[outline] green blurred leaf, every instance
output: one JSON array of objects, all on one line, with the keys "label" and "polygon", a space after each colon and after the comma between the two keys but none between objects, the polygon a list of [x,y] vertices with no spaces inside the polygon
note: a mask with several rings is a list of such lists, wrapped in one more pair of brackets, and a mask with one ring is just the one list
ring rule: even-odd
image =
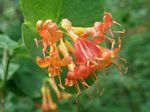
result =
[{"label": "green blurred leaf", "polygon": [[18,88],[26,95],[30,97],[35,98],[40,97],[41,93],[40,92],[42,81],[45,77],[45,75],[48,76],[42,71],[44,70],[42,70],[36,66],[36,64],[31,61],[31,59],[23,57],[18,57],[16,60],[20,66],[19,69],[13,77],[12,79],[14,82],[14,83],[17,87]]},{"label": "green blurred leaf", "polygon": [[32,75],[28,73],[29,74],[22,74],[24,75],[20,74],[18,74],[14,77],[16,78],[14,79],[17,86],[21,91],[22,89],[22,92],[31,97],[35,98],[40,96],[41,81],[36,77],[34,76],[36,75]]},{"label": "green blurred leaf", "polygon": [[[9,80],[18,69],[19,67],[19,65],[14,63],[10,63],[8,73],[7,80]],[[3,69],[1,63],[0,66],[0,79],[4,80]]]},{"label": "green blurred leaf", "polygon": [[36,21],[40,19],[51,19],[57,22],[58,22],[63,18],[67,18],[71,20],[75,25],[83,25],[85,26],[92,25],[96,20],[100,20],[103,10],[103,3],[102,5],[103,0],[85,0],[87,1],[79,0],[42,0],[44,1],[38,0],[21,0],[22,9],[25,21],[25,24],[31,25],[35,27]]},{"label": "green blurred leaf", "polygon": [[20,45],[18,43],[12,40],[6,35],[0,35],[0,47],[2,48],[11,50],[16,48]]},{"label": "green blurred leaf", "polygon": [[15,74],[15,72],[19,69],[19,65],[15,63],[10,63],[9,68],[7,80],[8,80],[13,76],[11,75]]}]

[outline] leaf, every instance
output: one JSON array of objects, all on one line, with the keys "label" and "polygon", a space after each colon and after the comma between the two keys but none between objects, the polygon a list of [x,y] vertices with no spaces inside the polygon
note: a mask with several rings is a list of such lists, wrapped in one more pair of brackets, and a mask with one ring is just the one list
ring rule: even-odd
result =
[{"label": "leaf", "polygon": [[8,74],[7,80],[9,80],[15,72],[19,69],[19,65],[14,63],[10,63]]},{"label": "leaf", "polygon": [[[19,67],[19,65],[14,63],[10,63],[8,73],[7,80],[9,80],[18,69]],[[1,63],[0,66],[0,79],[4,80],[3,69]]]},{"label": "leaf", "polygon": [[32,62],[31,59],[27,58],[24,58],[22,57],[16,60],[20,66],[18,71],[17,72],[14,76],[12,80],[14,80],[15,85],[26,95],[31,97],[36,98],[40,96],[41,94],[40,92],[42,80],[45,76],[44,74],[46,74]]},{"label": "leaf", "polygon": [[23,74],[18,74],[16,75],[14,81],[15,79],[15,83],[20,90],[25,94],[31,97],[35,98],[40,96],[40,92],[41,84],[40,80],[36,77],[35,76],[28,73],[29,74],[25,74],[21,75]]},{"label": "leaf", "polygon": [[18,43],[12,40],[6,35],[1,35],[0,33],[0,47],[2,48],[11,50],[16,48],[20,45]]},{"label": "leaf", "polygon": [[97,20],[100,20],[103,10],[103,0],[85,0],[87,1],[79,0],[41,0],[21,0],[22,9],[25,21],[25,24],[31,25],[35,26],[36,21],[40,19],[51,19],[57,22],[58,22],[63,18],[67,18],[71,20],[75,25],[82,25],[86,26],[91,25]]}]

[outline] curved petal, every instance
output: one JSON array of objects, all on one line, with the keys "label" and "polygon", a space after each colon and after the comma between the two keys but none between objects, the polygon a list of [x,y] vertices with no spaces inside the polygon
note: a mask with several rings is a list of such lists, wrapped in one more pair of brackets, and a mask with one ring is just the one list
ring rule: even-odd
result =
[{"label": "curved petal", "polygon": [[46,61],[40,57],[38,56],[37,55],[36,60],[37,65],[41,67],[41,68],[45,68],[48,67],[49,64],[48,61]]},{"label": "curved petal", "polygon": [[71,63],[72,60],[70,56],[66,56],[68,57],[64,57],[61,61],[61,66],[66,66]]}]

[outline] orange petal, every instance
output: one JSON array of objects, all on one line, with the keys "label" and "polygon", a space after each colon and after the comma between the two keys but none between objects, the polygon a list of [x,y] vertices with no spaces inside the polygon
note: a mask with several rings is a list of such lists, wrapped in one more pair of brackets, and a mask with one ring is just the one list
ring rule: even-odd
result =
[{"label": "orange petal", "polygon": [[68,57],[64,57],[61,61],[61,66],[66,66],[71,63],[72,60],[70,56],[66,56]]},{"label": "orange petal", "polygon": [[61,39],[63,36],[63,32],[60,30],[59,30],[55,32],[53,36],[51,41],[53,42],[51,43],[54,43]]},{"label": "orange petal", "polygon": [[65,39],[65,44],[68,50],[72,53],[74,53],[74,48],[70,42],[66,40]]},{"label": "orange petal", "polygon": [[48,66],[49,64],[49,63],[45,61],[45,60],[38,56],[37,55],[36,60],[37,65],[41,67],[42,68],[44,68]]},{"label": "orange petal", "polygon": [[43,21],[42,20],[38,20],[36,24],[36,28],[38,32],[41,32],[42,28]]}]

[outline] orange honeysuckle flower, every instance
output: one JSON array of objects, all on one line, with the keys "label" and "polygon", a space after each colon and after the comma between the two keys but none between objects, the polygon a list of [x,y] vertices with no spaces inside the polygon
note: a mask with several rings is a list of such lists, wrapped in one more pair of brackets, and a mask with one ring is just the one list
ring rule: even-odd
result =
[{"label": "orange honeysuckle flower", "polygon": [[36,59],[36,63],[42,68],[44,68],[48,67],[48,69],[49,73],[53,76],[58,75],[60,75],[60,66],[68,66],[66,65],[70,64],[71,60],[71,57],[69,56],[65,57],[62,59],[59,57],[58,50],[56,45],[51,45],[50,56],[46,56],[43,60],[41,57],[37,56]]},{"label": "orange honeysuckle flower", "polygon": [[[67,75],[65,79],[65,85],[67,86],[71,86],[75,85],[75,86],[77,90],[78,91],[76,96],[78,96],[79,95],[81,91],[79,86],[77,80],[81,81],[82,85],[88,88],[90,87],[86,82],[84,79],[88,77],[90,75],[91,75],[92,72],[97,69],[97,64],[96,66],[91,64],[87,65],[89,66],[83,64],[83,65],[76,66],[76,65],[73,61],[73,59],[70,64],[68,66],[68,71]],[[68,56],[69,55],[68,50],[66,47],[66,45],[61,39],[60,45],[58,47],[64,56]]]},{"label": "orange honeysuckle flower", "polygon": [[37,22],[37,30],[39,34],[42,38],[43,39],[39,40],[35,39],[36,44],[38,47],[38,42],[42,42],[42,44],[43,48],[42,48],[44,56],[45,56],[45,52],[47,51],[47,47],[51,44],[54,44],[55,43],[63,37],[63,32],[60,30],[58,30],[57,24],[52,21],[53,20],[49,20],[43,21],[44,20],[40,20],[38,21]]},{"label": "orange honeysuckle flower", "polygon": [[[99,49],[101,49],[103,61],[103,68],[105,68],[112,64],[116,65],[118,67],[117,70],[119,70],[121,76],[122,73],[121,72],[121,66],[122,66],[117,60],[118,58],[124,62],[125,63],[127,63],[127,61],[123,58],[119,56],[118,55],[119,51],[120,53],[121,45],[121,40],[122,39],[118,38],[118,47],[116,48],[111,49],[113,50],[106,48],[105,48],[101,46],[99,46]],[[125,68],[125,74],[127,71],[128,67]]]},{"label": "orange honeysuckle flower", "polygon": [[37,104],[37,107],[41,108],[43,111],[53,111],[57,109],[57,104],[53,101],[51,96],[50,89],[44,84],[41,89],[42,97],[42,104],[41,105]]},{"label": "orange honeysuckle flower", "polygon": [[60,66],[66,66],[71,63],[71,57],[69,56],[67,56],[61,59],[59,56],[58,50],[56,45],[51,45],[51,47],[50,51],[49,56],[47,56],[43,59],[38,56],[37,55],[36,60],[37,66],[38,64],[41,68],[45,68],[48,67],[48,72],[50,77],[53,77],[57,75],[59,78],[60,83],[59,85],[63,90],[64,88],[61,81],[60,74]]},{"label": "orange honeysuckle flower", "polygon": [[91,63],[96,64],[96,61],[100,59],[101,59],[101,52],[99,48],[92,42],[83,37],[80,37],[76,34],[75,34],[71,28],[71,24],[69,20],[65,19],[66,20],[62,20],[62,27],[66,29],[69,35],[75,44],[74,45],[74,55],[76,64],[84,64],[89,65]]},{"label": "orange honeysuckle flower", "polygon": [[[50,83],[58,98],[61,98],[61,95],[54,80],[53,76],[59,76],[59,80],[60,82],[59,87],[64,88],[62,84],[60,74],[61,70],[60,66],[65,66],[69,69],[64,80],[65,86],[72,86],[74,85],[77,90],[77,96],[79,95],[81,91],[78,82],[81,82],[81,85],[85,88],[90,88],[89,84],[84,80],[90,76],[94,82],[97,82],[98,78],[98,77],[95,73],[96,70],[103,70],[110,66],[111,65],[115,65],[115,66],[119,71],[123,68],[121,64],[119,63],[118,58],[126,63],[125,59],[118,56],[119,53],[121,48],[121,40],[119,36],[125,35],[125,30],[121,31],[114,31],[110,29],[114,22],[115,24],[120,25],[120,24],[114,21],[113,21],[111,13],[107,12],[104,12],[103,19],[102,23],[100,21],[93,23],[95,24],[91,27],[73,27],[71,22],[67,19],[62,19],[61,23],[61,27],[66,30],[66,32],[64,38],[62,38],[64,33],[60,30],[58,30],[57,24],[52,21],[52,20],[41,21],[41,20],[37,22],[37,30],[39,34],[42,38],[40,41],[35,40],[37,45],[41,41],[43,46],[42,50],[43,52],[44,58],[42,58],[38,56],[36,58],[36,63],[42,68],[48,68],[48,72],[51,80],[48,82]],[[109,48],[101,46],[102,45],[100,44],[104,42],[104,39],[107,39],[111,44],[111,48]],[[115,43],[117,39],[115,39],[115,36],[119,37],[118,38],[118,47],[115,48]],[[59,58],[60,52],[64,58]],[[125,71],[126,73],[128,69],[126,66]],[[69,41],[68,36],[70,37],[71,42]],[[48,53],[48,51],[50,47],[50,51]],[[92,40],[89,39],[92,37]]]}]

